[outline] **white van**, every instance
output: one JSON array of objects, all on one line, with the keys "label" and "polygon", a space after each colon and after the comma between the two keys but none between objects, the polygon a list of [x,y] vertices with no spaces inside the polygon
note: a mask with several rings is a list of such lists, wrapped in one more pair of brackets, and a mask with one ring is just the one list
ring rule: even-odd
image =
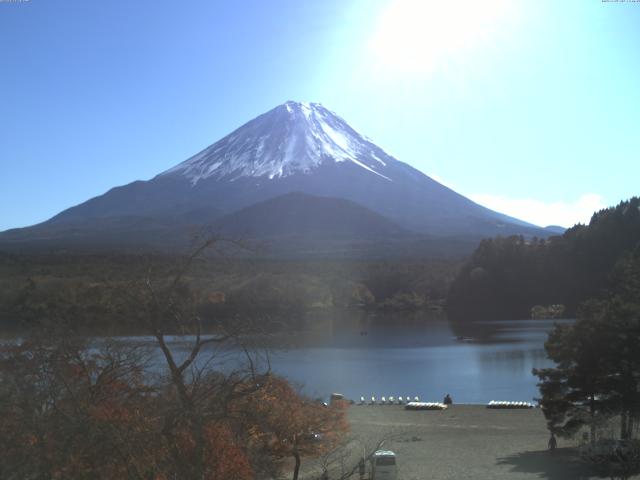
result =
[{"label": "white van", "polygon": [[386,450],[377,450],[374,454],[371,460],[372,464],[371,480],[397,480],[397,473],[396,456],[394,452]]}]

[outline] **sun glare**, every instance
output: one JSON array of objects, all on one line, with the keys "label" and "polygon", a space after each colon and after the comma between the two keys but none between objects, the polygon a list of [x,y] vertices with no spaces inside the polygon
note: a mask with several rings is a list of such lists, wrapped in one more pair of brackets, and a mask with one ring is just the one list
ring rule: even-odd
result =
[{"label": "sun glare", "polygon": [[437,68],[445,66],[459,57],[464,53],[490,42],[499,28],[503,26],[508,15],[511,5],[507,0],[393,0],[389,6],[382,11],[369,46],[375,62],[382,68],[393,69],[402,73],[428,73]]}]

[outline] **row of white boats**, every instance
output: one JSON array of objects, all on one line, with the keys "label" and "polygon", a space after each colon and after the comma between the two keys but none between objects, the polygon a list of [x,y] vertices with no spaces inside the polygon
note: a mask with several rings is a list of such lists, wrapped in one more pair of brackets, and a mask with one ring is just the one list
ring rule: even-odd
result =
[{"label": "row of white boats", "polygon": [[[411,396],[404,397],[400,396],[396,397],[392,396],[387,397],[383,396],[378,399],[376,396],[371,396],[369,401],[365,397],[361,395],[358,405],[405,405],[405,408],[411,410],[443,410],[447,408],[446,404],[438,402],[421,402],[419,396],[409,397]],[[490,409],[528,409],[535,408],[535,405],[529,402],[503,401],[498,401],[492,400],[485,406]]]},{"label": "row of white boats", "polygon": [[411,402],[420,402],[419,396],[414,396],[412,400],[409,396],[405,397],[399,396],[397,398],[393,396],[388,396],[390,397],[383,396],[378,400],[376,396],[372,396],[368,403],[364,396],[361,396],[358,404],[361,405],[405,405]]},{"label": "row of white boats", "polygon": [[535,408],[534,404],[527,402],[498,401],[491,400],[487,405],[487,408],[494,409],[526,409]]},{"label": "row of white boats", "polygon": [[447,404],[436,402],[410,402],[405,405],[405,410],[444,410],[448,408]]}]

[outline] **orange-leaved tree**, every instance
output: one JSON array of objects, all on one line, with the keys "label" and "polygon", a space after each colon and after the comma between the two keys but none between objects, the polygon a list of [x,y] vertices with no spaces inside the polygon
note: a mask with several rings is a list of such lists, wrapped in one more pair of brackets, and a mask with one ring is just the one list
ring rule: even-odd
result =
[{"label": "orange-leaved tree", "polygon": [[106,346],[91,350],[81,343],[72,339],[36,338],[2,346],[0,354],[0,478],[147,478],[150,473],[157,471],[157,459],[163,456],[153,431],[156,398],[151,388],[144,384],[142,377],[143,357],[137,349]]},{"label": "orange-leaved tree", "polygon": [[[68,329],[55,338],[40,329],[39,337],[0,346],[0,478],[96,478],[215,480],[244,480],[279,477],[283,457],[295,458],[294,479],[298,476],[301,457],[318,455],[336,445],[336,441],[347,429],[343,407],[325,407],[302,396],[283,379],[271,375],[257,360],[256,350],[247,344],[261,332],[249,322],[208,316],[203,322],[200,305],[224,301],[222,295],[196,290],[188,274],[198,257],[217,240],[210,239],[183,260],[174,273],[148,271],[146,278],[130,283],[111,308],[125,313],[128,319],[146,330],[155,341],[148,348],[117,340],[106,346],[103,339],[74,337]],[[76,315],[73,301],[60,313],[61,320]],[[36,315],[52,316],[48,306]]]},{"label": "orange-leaved tree", "polygon": [[337,446],[349,428],[346,419],[346,402],[335,402],[328,406],[304,396],[295,390],[289,382],[282,378],[271,375],[264,375],[261,380],[263,387],[254,394],[244,400],[244,413],[246,420],[251,423],[250,431],[254,442],[258,442],[269,455],[279,458],[291,457],[294,459],[293,480],[297,480],[302,457],[315,457]]}]

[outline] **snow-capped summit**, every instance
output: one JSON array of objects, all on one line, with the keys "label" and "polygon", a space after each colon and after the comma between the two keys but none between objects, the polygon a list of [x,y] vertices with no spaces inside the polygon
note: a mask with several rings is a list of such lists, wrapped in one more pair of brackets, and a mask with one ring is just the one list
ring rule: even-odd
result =
[{"label": "snow-capped summit", "polygon": [[189,179],[193,185],[209,177],[235,179],[241,177],[256,177],[281,178],[297,173],[309,173],[324,162],[350,162],[375,175],[390,180],[383,172],[388,155],[368,139],[351,128],[343,119],[320,104],[289,101],[252,120],[190,158],[160,175],[180,174]]}]

